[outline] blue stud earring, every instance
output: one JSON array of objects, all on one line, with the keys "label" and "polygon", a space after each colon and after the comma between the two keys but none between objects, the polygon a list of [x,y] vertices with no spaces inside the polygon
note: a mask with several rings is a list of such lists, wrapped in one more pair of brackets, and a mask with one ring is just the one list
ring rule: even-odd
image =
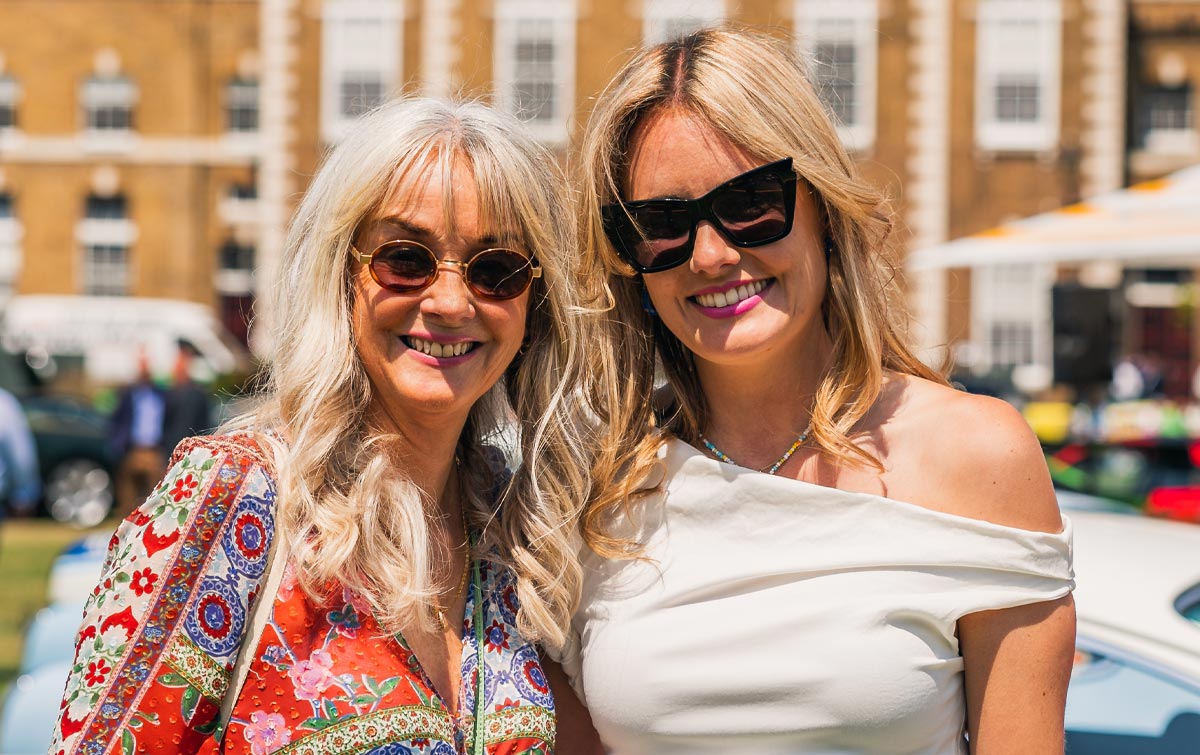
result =
[{"label": "blue stud earring", "polygon": [[657,317],[658,313],[654,307],[653,303],[648,294],[647,290],[643,287],[642,292],[642,307],[646,314],[652,317]]}]

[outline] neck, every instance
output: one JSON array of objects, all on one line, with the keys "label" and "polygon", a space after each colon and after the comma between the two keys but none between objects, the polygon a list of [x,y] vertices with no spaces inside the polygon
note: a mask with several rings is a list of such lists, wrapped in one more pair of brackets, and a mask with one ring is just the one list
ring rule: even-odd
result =
[{"label": "neck", "polygon": [[389,444],[390,456],[405,469],[409,478],[421,490],[447,515],[457,522],[460,512],[459,504],[449,493],[453,492],[451,477],[455,467],[455,456],[459,439],[467,419],[466,414],[456,418],[448,418],[443,415],[435,419],[401,414],[380,403],[376,403],[369,412],[369,419],[376,430],[397,436],[396,440]]},{"label": "neck", "polygon": [[752,466],[764,466],[772,463],[810,426],[812,406],[820,383],[831,363],[832,345],[827,334],[822,331],[819,338],[800,352],[752,362],[715,363],[697,359],[697,371],[707,404],[706,426],[700,429],[704,436],[740,463]]}]

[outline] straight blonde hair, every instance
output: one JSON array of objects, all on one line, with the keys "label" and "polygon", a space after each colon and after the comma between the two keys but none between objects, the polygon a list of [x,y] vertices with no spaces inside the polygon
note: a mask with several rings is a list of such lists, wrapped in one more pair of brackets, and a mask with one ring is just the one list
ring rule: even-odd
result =
[{"label": "straight blonde hair", "polygon": [[[269,365],[269,394],[262,408],[233,422],[234,427],[257,428],[274,457],[278,486],[277,521],[303,588],[314,600],[323,601],[332,585],[347,587],[365,598],[385,632],[414,621],[431,626],[427,605],[436,593],[427,519],[431,501],[388,451],[399,439],[371,429],[366,420],[373,393],[351,332],[351,241],[358,225],[407,193],[413,180],[440,171],[448,222],[455,192],[475,191],[484,224],[516,234],[514,241],[540,262],[544,274],[531,288],[525,343],[498,384],[473,407],[458,443],[460,486],[469,523],[483,534],[476,553],[499,559],[516,571],[520,631],[529,639],[559,645],[578,594],[580,578],[570,527],[587,484],[587,460],[577,418],[580,393],[570,390],[581,381],[585,322],[576,303],[574,232],[564,179],[551,156],[515,120],[480,104],[401,98],[362,117],[325,160],[296,211],[287,236],[279,279],[273,287],[274,353]],[[522,462],[507,483],[485,441],[505,426],[516,432]],[[475,185],[453,185],[450,178],[456,160],[468,165]]]},{"label": "straight blonde hair", "polygon": [[[945,383],[945,378],[921,362],[907,347],[902,328],[907,316],[886,251],[893,224],[883,196],[859,177],[806,73],[806,67],[787,42],[745,29],[707,29],[636,52],[600,95],[585,130],[579,156],[581,217],[580,229],[585,269],[606,282],[615,310],[605,323],[611,347],[594,356],[591,386],[607,426],[607,434],[599,444],[592,478],[595,493],[582,519],[582,532],[590,548],[606,556],[628,555],[636,546],[610,533],[612,517],[626,508],[658,464],[657,450],[671,434],[695,445],[705,425],[708,407],[690,352],[660,321],[644,312],[642,280],[616,253],[603,232],[601,206],[619,200],[626,182],[632,135],[639,124],[656,112],[671,109],[686,111],[765,163],[791,156],[795,172],[811,187],[831,250],[822,315],[833,341],[833,363],[818,389],[812,411],[811,443],[839,462],[878,465],[878,460],[851,441],[849,431],[879,397],[884,369]],[[670,395],[666,402],[653,402],[656,365],[661,366]],[[672,408],[665,417],[656,417],[656,406],[666,403]]]}]

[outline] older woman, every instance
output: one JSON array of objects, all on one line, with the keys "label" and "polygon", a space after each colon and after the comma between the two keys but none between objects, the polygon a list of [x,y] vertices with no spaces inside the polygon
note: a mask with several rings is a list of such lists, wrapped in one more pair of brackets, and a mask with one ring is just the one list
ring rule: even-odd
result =
[{"label": "older woman", "polygon": [[[508,119],[480,105],[411,100],[394,102],[366,116],[333,151],[315,178],[292,223],[273,303],[275,353],[270,401],[232,433],[182,442],[161,485],[120,527],[87,611],[51,752],[120,752],[541,753],[554,746],[556,713],[532,641],[560,642],[575,589],[563,521],[583,486],[571,408],[581,337],[575,316],[570,227],[553,161]],[[483,440],[514,413],[524,463],[510,479]]]},{"label": "older woman", "polygon": [[[589,545],[581,606],[573,620],[578,642],[563,658],[602,738],[613,753],[964,753],[1029,753],[1062,753],[1064,699],[1074,647],[1070,547],[1038,444],[1018,413],[1004,403],[955,391],[910,352],[902,340],[903,314],[884,255],[890,224],[879,195],[859,178],[799,63],[783,43],[747,32],[709,30],[638,52],[598,99],[582,147],[585,250],[592,265],[605,269],[615,300],[614,346],[597,366],[612,431],[593,480],[599,492],[582,522]],[[655,394],[655,364],[667,379]]]}]

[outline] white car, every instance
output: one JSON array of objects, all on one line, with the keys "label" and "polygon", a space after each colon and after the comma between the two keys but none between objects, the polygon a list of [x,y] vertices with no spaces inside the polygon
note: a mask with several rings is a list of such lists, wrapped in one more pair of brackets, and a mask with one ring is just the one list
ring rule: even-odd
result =
[{"label": "white car", "polygon": [[1078,617],[1077,654],[1067,701],[1067,752],[1073,755],[1200,755],[1200,525],[1083,509],[1067,500],[1061,502],[1073,524],[1075,537],[1076,602]]}]

